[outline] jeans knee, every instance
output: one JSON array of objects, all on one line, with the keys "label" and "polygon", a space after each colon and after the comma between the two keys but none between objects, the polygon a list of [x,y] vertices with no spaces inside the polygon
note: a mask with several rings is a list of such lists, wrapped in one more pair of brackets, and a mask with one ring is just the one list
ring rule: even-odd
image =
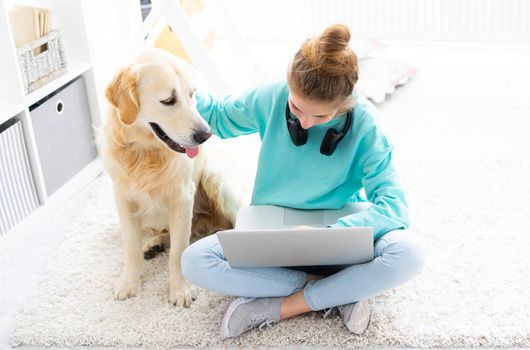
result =
[{"label": "jeans knee", "polygon": [[412,274],[415,275],[421,273],[424,267],[425,263],[425,252],[423,246],[420,241],[419,237],[415,235],[410,235],[410,237],[401,243],[401,248],[403,249],[403,253],[405,257],[405,261]]},{"label": "jeans knee", "polygon": [[181,268],[183,276],[185,277],[187,281],[202,287],[202,281],[212,277],[211,275],[215,274],[214,267],[221,258],[214,250],[211,244],[211,240],[206,241],[206,239],[212,239],[214,238],[207,237],[192,244],[185,249],[181,257]]},{"label": "jeans knee", "polygon": [[414,252],[413,255],[413,266],[414,266],[416,270],[416,274],[418,274],[422,272],[425,264],[425,253],[423,247],[419,246],[417,247],[416,247]]},{"label": "jeans knee", "polygon": [[410,277],[412,277],[420,273],[423,269],[425,262],[425,252],[420,239],[417,235],[404,231],[402,231],[398,236],[388,240],[392,241],[387,250],[389,261],[393,261],[392,266]]}]

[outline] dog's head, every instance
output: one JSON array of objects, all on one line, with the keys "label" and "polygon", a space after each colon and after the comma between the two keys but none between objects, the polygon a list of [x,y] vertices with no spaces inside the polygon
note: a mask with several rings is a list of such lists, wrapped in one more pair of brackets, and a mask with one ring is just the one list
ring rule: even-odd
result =
[{"label": "dog's head", "polygon": [[156,136],[157,140],[176,152],[185,153],[191,158],[195,157],[198,153],[198,146],[211,136],[209,126],[200,116],[195,106],[196,102],[194,96],[195,88],[190,69],[185,63],[174,56],[161,50],[152,49],[143,53],[131,64],[121,69],[106,89],[106,97],[113,107],[117,109],[120,121],[128,125],[135,125],[146,128]]}]

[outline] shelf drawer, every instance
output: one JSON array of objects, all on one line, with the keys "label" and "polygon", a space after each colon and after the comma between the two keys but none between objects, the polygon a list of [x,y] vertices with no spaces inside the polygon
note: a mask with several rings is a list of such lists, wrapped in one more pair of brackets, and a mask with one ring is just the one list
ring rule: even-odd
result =
[{"label": "shelf drawer", "polygon": [[39,206],[39,203],[34,182],[24,136],[22,122],[16,117],[0,125],[0,236],[6,233],[20,222]]},{"label": "shelf drawer", "polygon": [[91,122],[89,106],[83,77],[79,77],[58,91],[35,104],[30,109],[30,113],[47,194],[52,194],[93,160],[97,155],[94,139],[94,135]]}]

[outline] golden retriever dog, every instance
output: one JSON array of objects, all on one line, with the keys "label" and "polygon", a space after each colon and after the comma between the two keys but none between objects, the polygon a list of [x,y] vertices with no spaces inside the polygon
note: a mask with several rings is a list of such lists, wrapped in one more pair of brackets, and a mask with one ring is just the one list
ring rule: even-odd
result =
[{"label": "golden retriever dog", "polygon": [[135,296],[140,287],[144,253],[147,258],[153,251],[169,245],[169,268],[170,302],[179,306],[189,306],[194,298],[194,291],[182,275],[180,258],[184,250],[188,247],[192,233],[197,237],[205,236],[218,230],[232,228],[241,202],[233,188],[215,165],[215,160],[208,157],[207,139],[211,136],[209,127],[196,110],[194,95],[195,88],[193,74],[188,65],[171,54],[155,49],[142,53],[118,72],[106,90],[106,97],[112,106],[98,137],[98,142],[105,167],[113,181],[114,195],[121,226],[125,261],[123,270],[115,288],[114,297],[119,300]]}]

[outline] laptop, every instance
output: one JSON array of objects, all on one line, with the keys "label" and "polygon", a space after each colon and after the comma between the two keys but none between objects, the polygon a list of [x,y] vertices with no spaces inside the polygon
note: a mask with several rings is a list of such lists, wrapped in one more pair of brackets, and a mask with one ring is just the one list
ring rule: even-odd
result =
[{"label": "laptop", "polygon": [[334,210],[308,210],[296,209],[270,205],[245,206],[241,207],[237,214],[235,228],[238,229],[269,229],[290,228],[301,225],[306,225],[318,227],[324,227],[335,223],[341,217],[363,211],[370,207],[370,203],[365,202],[363,203],[348,203],[340,209]]},{"label": "laptop", "polygon": [[[317,266],[328,265],[350,265],[368,262],[373,260],[373,229],[368,227],[329,228],[325,226],[335,223],[338,218],[350,214],[366,209],[370,205],[363,203],[351,203],[338,210],[303,210],[287,208],[276,206],[250,206],[242,207],[238,213],[235,229],[217,232],[217,236],[223,249],[226,258],[231,267]],[[308,225],[313,226],[306,228],[294,228],[301,225]]]}]

